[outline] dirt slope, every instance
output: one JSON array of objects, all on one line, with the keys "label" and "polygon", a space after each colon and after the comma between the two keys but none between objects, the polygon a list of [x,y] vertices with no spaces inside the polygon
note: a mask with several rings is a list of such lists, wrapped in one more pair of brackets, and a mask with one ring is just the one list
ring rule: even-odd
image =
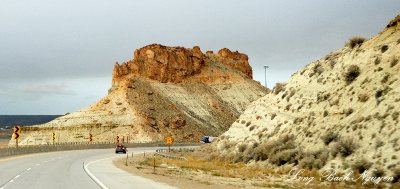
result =
[{"label": "dirt slope", "polygon": [[355,169],[362,172],[364,168],[368,168],[378,170],[373,174],[391,175],[395,169],[400,170],[400,126],[399,122],[400,102],[400,23],[399,15],[382,32],[368,40],[364,41],[359,38],[354,38],[348,42],[344,48],[336,50],[325,57],[310,64],[293,74],[286,84],[280,84],[275,87],[273,92],[253,102],[222,136],[214,146],[221,156],[237,161],[270,163],[276,165],[290,164],[306,168],[322,168]]}]

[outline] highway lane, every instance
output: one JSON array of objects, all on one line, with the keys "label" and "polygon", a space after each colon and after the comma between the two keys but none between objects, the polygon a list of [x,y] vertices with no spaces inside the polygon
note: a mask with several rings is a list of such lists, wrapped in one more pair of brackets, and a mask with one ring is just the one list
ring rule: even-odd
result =
[{"label": "highway lane", "polygon": [[[82,150],[46,153],[28,155],[16,157],[12,157],[0,159],[0,189],[38,189],[55,188],[59,189],[80,188],[91,189],[108,188],[138,188],[142,189],[149,188],[173,188],[163,183],[159,183],[154,181],[133,175],[117,168],[113,165],[112,160],[118,157],[126,157],[126,154],[115,154],[113,149],[95,149],[91,150]],[[127,153],[143,153],[143,151],[153,151],[157,148],[130,148]],[[84,169],[84,161],[86,166],[87,171],[91,173],[94,178],[90,178]],[[96,178],[100,185],[94,181]]]}]

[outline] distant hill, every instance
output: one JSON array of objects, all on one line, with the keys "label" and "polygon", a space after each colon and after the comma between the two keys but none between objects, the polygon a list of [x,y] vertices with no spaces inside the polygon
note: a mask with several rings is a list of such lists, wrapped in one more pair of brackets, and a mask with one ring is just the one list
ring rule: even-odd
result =
[{"label": "distant hill", "polygon": [[46,123],[55,119],[56,118],[62,116],[60,115],[0,115],[0,127],[13,126],[18,125],[27,126],[41,124]]}]

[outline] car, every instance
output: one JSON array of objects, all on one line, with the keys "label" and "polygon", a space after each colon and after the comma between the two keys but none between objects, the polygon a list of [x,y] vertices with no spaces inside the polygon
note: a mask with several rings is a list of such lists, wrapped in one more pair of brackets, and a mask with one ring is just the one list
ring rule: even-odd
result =
[{"label": "car", "polygon": [[203,136],[200,141],[200,143],[211,143],[218,137],[208,136]]},{"label": "car", "polygon": [[123,144],[118,144],[116,148],[115,149],[115,153],[120,153],[121,152],[125,154],[126,154],[127,151],[126,146],[122,145]]}]

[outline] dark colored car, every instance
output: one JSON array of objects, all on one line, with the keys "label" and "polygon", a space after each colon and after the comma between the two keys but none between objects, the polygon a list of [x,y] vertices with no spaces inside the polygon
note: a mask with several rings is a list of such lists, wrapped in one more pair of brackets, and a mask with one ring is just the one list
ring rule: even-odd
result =
[{"label": "dark colored car", "polygon": [[124,145],[120,144],[119,143],[115,149],[115,153],[117,153],[121,152],[125,154],[127,151],[126,147]]}]

